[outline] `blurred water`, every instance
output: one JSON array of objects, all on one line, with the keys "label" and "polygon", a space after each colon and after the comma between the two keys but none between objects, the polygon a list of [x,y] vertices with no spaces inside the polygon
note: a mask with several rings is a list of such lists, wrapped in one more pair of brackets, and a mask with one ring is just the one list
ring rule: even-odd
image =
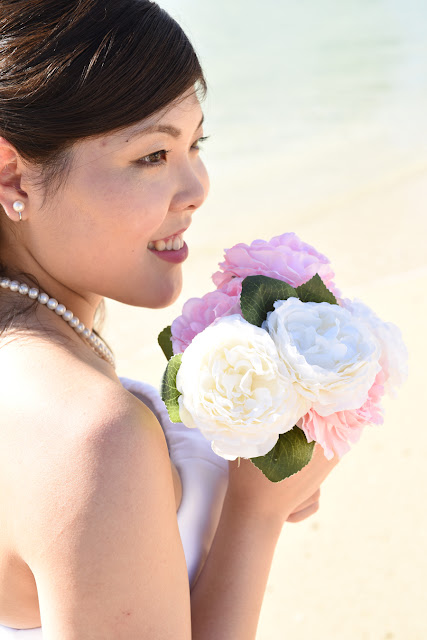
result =
[{"label": "blurred water", "polygon": [[210,86],[209,123],[215,136],[230,140],[231,148],[214,149],[227,162],[234,162],[229,152],[245,157],[259,151],[286,149],[290,152],[305,145],[311,146],[330,136],[339,137],[350,129],[372,129],[388,134],[398,148],[426,145],[427,129],[424,125],[427,102],[427,47],[425,35],[427,24],[427,4],[422,0],[312,0],[289,1],[265,0],[261,3],[250,0],[218,0],[211,2],[196,0],[166,0],[159,3],[178,19],[192,39],[201,57]]},{"label": "blurred water", "polygon": [[[117,345],[113,331],[115,316],[130,329],[144,325],[143,342],[144,357],[150,354],[153,377],[158,379],[163,362],[158,358],[157,333],[177,315],[187,297],[200,296],[213,287],[210,278],[222,256],[222,249],[234,244],[294,231],[331,258],[341,284],[350,296],[349,287],[425,267],[425,180],[427,173],[427,2],[423,0],[268,0],[159,0],[160,4],[180,22],[192,40],[200,56],[208,80],[209,92],[204,108],[207,115],[205,133],[211,135],[203,153],[211,178],[211,193],[186,235],[191,257],[184,265],[184,289],[176,305],[163,311],[133,310],[125,313],[122,306],[109,303],[111,341]],[[123,339],[121,355],[124,366],[137,369],[142,355]]]}]

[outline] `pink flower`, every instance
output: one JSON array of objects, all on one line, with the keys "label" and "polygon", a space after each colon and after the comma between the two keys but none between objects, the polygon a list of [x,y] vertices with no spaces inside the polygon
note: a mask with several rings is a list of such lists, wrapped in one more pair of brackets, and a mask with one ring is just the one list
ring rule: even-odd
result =
[{"label": "pink flower", "polygon": [[354,412],[365,424],[369,423],[379,425],[383,423],[383,410],[380,402],[385,393],[386,372],[382,369],[377,375],[373,385],[370,390],[366,402],[358,409]]},{"label": "pink flower", "polygon": [[333,281],[334,275],[328,259],[317,251],[310,245],[301,241],[295,233],[287,233],[273,238],[269,242],[262,240],[256,240],[249,245],[241,243],[225,251],[225,261],[219,264],[221,271],[217,271],[212,277],[215,284],[221,291],[236,276],[241,279],[251,275],[263,275],[281,280],[295,287],[304,283],[318,273],[327,287],[335,293]]},{"label": "pink flower", "polygon": [[232,297],[236,296],[240,297],[242,290],[242,283],[244,278],[233,277],[218,289],[220,291]]},{"label": "pink flower", "polygon": [[380,401],[384,393],[384,383],[386,376],[382,370],[377,375],[375,381],[368,394],[368,398],[362,406],[358,409],[337,412],[327,416],[321,416],[312,409],[296,424],[304,431],[308,442],[317,441],[323,448],[326,459],[331,459],[335,452],[341,458],[350,448],[349,442],[354,444],[359,440],[364,426],[369,423],[382,425],[383,417]]},{"label": "pink flower", "polygon": [[182,315],[174,320],[171,327],[173,351],[175,354],[184,352],[186,348],[192,341],[194,337],[212,323],[217,318],[235,314],[241,314],[240,303],[240,295],[228,295],[220,290],[207,293],[203,298],[191,298],[183,305]]}]

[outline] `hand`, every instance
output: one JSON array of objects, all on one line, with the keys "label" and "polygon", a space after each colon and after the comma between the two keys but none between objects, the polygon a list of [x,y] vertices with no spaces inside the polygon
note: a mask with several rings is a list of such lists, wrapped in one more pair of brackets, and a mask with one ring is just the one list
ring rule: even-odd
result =
[{"label": "hand", "polygon": [[299,522],[309,517],[318,511],[319,507],[320,489],[318,489],[312,496],[298,506],[293,513],[290,514],[285,522],[295,523]]},{"label": "hand", "polygon": [[278,483],[272,483],[248,460],[242,459],[239,466],[237,461],[230,462],[228,494],[236,509],[257,517],[276,520],[281,524],[286,521],[297,522],[314,513],[318,509],[319,488],[323,481],[338,462],[336,454],[332,460],[326,459],[320,446],[316,444],[312,459],[300,472]]}]

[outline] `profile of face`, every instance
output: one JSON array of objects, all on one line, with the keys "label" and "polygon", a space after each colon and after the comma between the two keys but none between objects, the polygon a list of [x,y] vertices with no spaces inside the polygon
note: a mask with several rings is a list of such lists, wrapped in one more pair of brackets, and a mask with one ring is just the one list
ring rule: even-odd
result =
[{"label": "profile of face", "polygon": [[164,247],[159,241],[181,236],[191,223],[193,214],[205,200],[209,187],[208,175],[199,153],[199,143],[203,135],[201,106],[195,93],[191,91],[157,114],[129,127],[93,138],[84,139],[72,145],[69,169],[62,184],[47,197],[37,181],[38,169],[19,160],[15,163],[15,191],[19,182],[19,193],[2,186],[0,195],[5,211],[13,217],[13,200],[19,198],[25,205],[22,223],[16,223],[17,239],[8,260],[37,277],[46,287],[50,286],[63,303],[79,298],[91,303],[96,297],[105,296],[132,305],[159,308],[171,304],[180,293],[182,282],[182,261],[185,257],[185,249],[169,259],[157,249]]}]

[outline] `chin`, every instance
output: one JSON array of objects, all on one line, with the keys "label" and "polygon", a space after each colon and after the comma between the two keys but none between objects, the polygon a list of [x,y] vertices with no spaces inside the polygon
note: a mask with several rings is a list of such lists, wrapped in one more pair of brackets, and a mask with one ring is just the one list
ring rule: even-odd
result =
[{"label": "chin", "polygon": [[[103,291],[101,295],[118,301],[127,305],[155,309],[159,309],[167,307],[174,303],[179,296],[182,290],[183,275],[181,265],[173,265],[174,269],[170,269],[165,273],[161,274],[148,270],[139,273],[135,279],[120,280],[121,285],[119,290],[110,291]],[[123,280],[129,286],[123,287]]]},{"label": "chin", "polygon": [[143,305],[149,308],[155,309],[159,309],[167,307],[171,305],[176,301],[180,294],[182,289],[182,286],[177,287],[172,291],[157,291],[155,296],[152,301],[151,304],[147,303]]},{"label": "chin", "polygon": [[128,305],[155,309],[159,309],[167,307],[174,303],[180,295],[182,288],[182,272],[175,279],[166,278],[154,285],[153,284],[147,285],[147,288],[141,288],[138,293],[130,296],[125,294],[119,298],[115,296],[115,299]]}]

